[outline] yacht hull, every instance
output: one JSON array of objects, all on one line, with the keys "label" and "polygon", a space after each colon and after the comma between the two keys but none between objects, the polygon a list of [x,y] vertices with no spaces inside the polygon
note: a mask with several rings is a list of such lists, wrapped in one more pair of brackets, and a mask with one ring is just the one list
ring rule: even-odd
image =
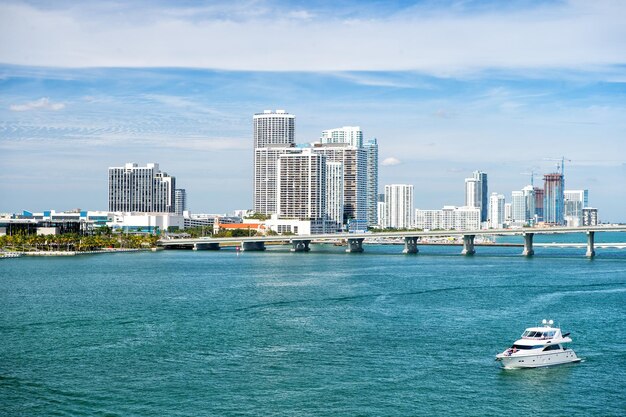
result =
[{"label": "yacht hull", "polygon": [[530,368],[534,368],[558,365],[562,364],[579,362],[582,360],[577,357],[574,351],[568,349],[564,351],[529,355],[525,355],[513,354],[509,356],[502,354],[497,356],[496,360],[500,362],[503,368],[507,369]]}]

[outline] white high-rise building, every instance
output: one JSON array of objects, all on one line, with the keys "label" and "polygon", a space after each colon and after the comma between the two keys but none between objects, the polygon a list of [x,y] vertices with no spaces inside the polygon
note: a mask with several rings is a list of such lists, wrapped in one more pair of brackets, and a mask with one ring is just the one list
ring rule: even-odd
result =
[{"label": "white high-rise building", "polygon": [[474,171],[471,178],[465,178],[465,207],[475,207],[480,209],[481,215],[481,222],[487,220],[488,216],[488,191],[487,174],[480,171]]},{"label": "white high-rise building", "polygon": [[390,185],[385,185],[385,211],[386,222],[385,227],[392,228],[410,228],[414,227],[414,203],[413,199],[414,193],[414,189],[413,185],[401,184],[394,184]]},{"label": "white high-rise building", "polygon": [[367,153],[367,218],[368,226],[373,226],[378,224],[378,148],[377,139],[373,138],[365,142],[364,147]]},{"label": "white high-rise building", "polygon": [[510,203],[505,203],[505,223],[510,223],[513,221],[512,216],[512,204]]},{"label": "white high-rise building", "polygon": [[346,143],[328,144],[324,144],[316,143],[312,149],[313,152],[325,155],[328,162],[339,162],[343,164],[344,187],[343,188],[343,216],[344,222],[349,230],[367,230],[367,151],[363,148],[355,148]]},{"label": "white high-rise building", "polygon": [[363,132],[359,126],[345,126],[341,128],[331,129],[322,131],[322,135],[319,141],[324,144],[346,143],[354,147],[359,148],[363,146]]},{"label": "white high-rise building", "polygon": [[175,189],[175,213],[178,215],[183,215],[184,211],[188,210],[187,209],[187,201],[186,190],[184,189]]},{"label": "white high-rise building", "polygon": [[282,110],[266,110],[253,116],[254,163],[253,206],[255,212],[266,214],[272,214],[276,212],[276,162],[279,156],[295,146],[295,116]]},{"label": "white high-rise building", "polygon": [[490,227],[493,228],[502,228],[505,222],[505,199],[504,195],[495,193],[495,192],[491,194],[489,207],[490,207],[489,215]]},{"label": "white high-rise building", "polygon": [[122,167],[109,167],[109,211],[116,212],[175,212],[175,178],[159,170],[159,165],[151,162],[142,168],[135,163],[127,163]]},{"label": "white high-rise building", "polygon": [[340,231],[343,224],[343,202],[344,198],[343,193],[344,182],[343,165],[341,162],[330,162],[326,161],[326,214],[328,219],[336,223],[336,230]]},{"label": "white high-rise building", "polygon": [[269,145],[278,145],[288,147],[295,145],[295,115],[287,113],[283,110],[264,110],[264,113],[258,113],[253,116],[254,134],[254,148],[263,148]]},{"label": "white high-rise building", "polygon": [[520,226],[530,224],[534,224],[536,220],[535,199],[535,190],[533,186],[530,185],[525,187],[520,191],[512,191],[512,220],[515,225]]},{"label": "white high-rise building", "polygon": [[277,211],[278,218],[306,220],[326,220],[326,177],[327,169],[325,156],[314,153],[310,149],[294,150],[279,156],[277,162]]},{"label": "white high-rise building", "polygon": [[583,226],[583,209],[588,207],[588,190],[564,190],[564,215],[567,226],[574,227]]}]

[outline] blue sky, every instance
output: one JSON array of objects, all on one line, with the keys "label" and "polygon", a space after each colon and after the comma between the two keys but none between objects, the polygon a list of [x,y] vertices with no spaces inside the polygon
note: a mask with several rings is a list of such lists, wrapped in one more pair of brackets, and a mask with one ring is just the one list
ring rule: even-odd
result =
[{"label": "blue sky", "polygon": [[437,208],[449,204],[463,205],[463,179],[478,168],[489,174],[490,190],[506,195],[530,183],[527,171],[554,172],[556,162],[549,159],[567,156],[566,188],[589,188],[591,201],[604,221],[626,221],[626,2],[604,1],[522,1],[322,2],[86,2],[0,1],[0,169],[0,211],[58,209],[107,209],[107,167],[129,162],[157,162],[188,191],[190,209],[195,212],[225,212],[252,206],[252,114],[267,109],[284,109],[296,115],[296,135],[298,143],[314,142],[324,129],[348,125],[361,125],[366,137],[377,137],[380,145],[380,184],[414,183],[417,208]]}]

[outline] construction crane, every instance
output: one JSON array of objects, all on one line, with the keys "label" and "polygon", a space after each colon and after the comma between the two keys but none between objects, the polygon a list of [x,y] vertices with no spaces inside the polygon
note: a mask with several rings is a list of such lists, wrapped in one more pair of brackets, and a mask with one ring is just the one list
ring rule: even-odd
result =
[{"label": "construction crane", "polygon": [[561,162],[559,163],[561,164],[557,164],[557,172],[560,168],[560,174],[564,176],[564,171],[565,161],[571,162],[571,160],[563,156],[560,158],[544,158],[544,160],[555,161]]},{"label": "construction crane", "polygon": [[523,172],[519,174],[522,175],[530,175],[530,183],[534,188],[534,178],[537,173],[533,170],[529,171],[531,172]]}]

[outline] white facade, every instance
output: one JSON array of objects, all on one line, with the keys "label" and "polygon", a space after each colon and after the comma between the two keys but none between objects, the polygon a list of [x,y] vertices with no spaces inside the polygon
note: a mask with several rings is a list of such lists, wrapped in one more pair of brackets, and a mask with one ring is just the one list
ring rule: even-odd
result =
[{"label": "white facade", "polygon": [[502,228],[505,222],[505,198],[503,194],[492,193],[490,197],[489,224],[491,228]]},{"label": "white facade", "polygon": [[187,209],[187,201],[186,190],[184,189],[175,189],[175,214],[182,215]]},{"label": "white facade", "polygon": [[487,221],[488,215],[488,199],[489,201],[488,191],[487,174],[480,171],[474,171],[471,178],[465,178],[465,207],[475,207],[480,209],[481,213],[481,221]]},{"label": "white facade", "polygon": [[121,230],[129,232],[138,232],[149,233],[166,230],[171,227],[177,228],[182,230],[185,226],[183,216],[174,214],[164,213],[142,213],[118,212],[113,214],[113,219],[106,224],[114,230]]},{"label": "white facade", "polygon": [[525,187],[520,191],[512,191],[512,223],[517,226],[530,225],[534,224],[536,220],[535,199],[535,190],[533,186],[530,185]]},{"label": "white facade", "polygon": [[391,185],[385,185],[385,216],[386,220],[385,227],[390,228],[412,228],[414,225],[414,189],[413,185],[401,184],[393,184]]},{"label": "white facade", "polygon": [[290,146],[295,144],[295,115],[287,113],[283,110],[264,110],[264,112],[253,115],[254,141],[254,148],[263,148],[271,145]]},{"label": "white facade", "polygon": [[342,143],[349,144],[350,146],[359,148],[363,146],[363,132],[359,126],[345,126],[341,128],[331,129],[322,131],[322,135],[319,141],[323,144],[331,144]]},{"label": "white facade", "polygon": [[326,157],[313,152],[309,149],[295,150],[281,155],[277,159],[277,180],[276,197],[277,203],[276,212],[279,218],[286,218],[304,220],[326,219]]},{"label": "white facade", "polygon": [[476,230],[480,229],[480,209],[475,207],[466,207],[444,206],[443,210],[415,210],[415,216],[416,220],[415,225],[418,229],[425,229],[432,230],[436,229],[447,230]]},{"label": "white facade", "polygon": [[283,110],[266,110],[253,116],[254,175],[253,194],[253,207],[255,212],[266,214],[276,213],[276,162],[279,156],[295,146],[295,116],[287,113]]},{"label": "white facade", "polygon": [[583,226],[583,209],[588,207],[588,190],[564,190],[564,215],[567,226],[574,227]]},{"label": "white facade", "polygon": [[175,178],[159,170],[159,165],[151,162],[142,168],[135,163],[127,163],[122,167],[109,167],[109,211],[158,212],[175,212]]},{"label": "white facade", "polygon": [[326,233],[327,229],[328,221],[322,219],[312,220],[284,219],[280,219],[275,213],[271,218],[262,222],[269,229],[277,233],[282,234],[309,235]]},{"label": "white facade", "polygon": [[512,221],[512,204],[510,203],[505,203],[505,223],[511,223]]},{"label": "white facade", "polygon": [[282,155],[294,150],[296,148],[284,147],[268,147],[264,148],[255,148],[254,196],[254,203],[253,208],[255,212],[265,214],[271,214],[276,213],[277,202],[276,197],[277,178],[276,175],[276,163],[280,155]]},{"label": "white facade", "polygon": [[344,198],[343,193],[344,182],[343,165],[341,162],[330,162],[326,161],[326,214],[328,219],[336,223],[336,230],[340,230],[343,223],[343,202]]}]

